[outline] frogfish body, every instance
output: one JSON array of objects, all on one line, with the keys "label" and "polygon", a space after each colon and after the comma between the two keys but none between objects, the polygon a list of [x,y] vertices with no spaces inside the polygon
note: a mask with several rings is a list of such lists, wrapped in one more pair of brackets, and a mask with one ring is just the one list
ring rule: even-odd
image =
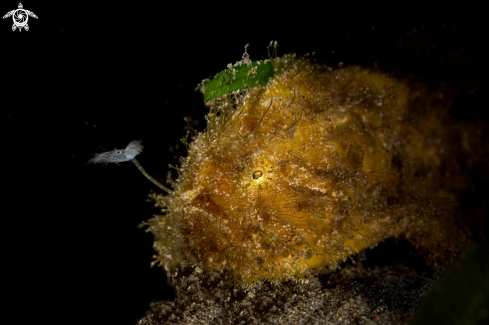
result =
[{"label": "frogfish body", "polygon": [[[171,273],[186,265],[198,265],[204,270],[230,270],[239,286],[246,288],[260,281],[279,282],[289,280],[300,281],[325,266],[335,267],[347,258],[388,238],[401,237],[409,239],[435,262],[451,257],[464,240],[464,235],[454,225],[458,214],[454,194],[464,186],[464,169],[472,163],[469,157],[481,141],[470,134],[468,128],[454,122],[448,114],[450,102],[441,91],[429,92],[415,82],[403,82],[382,73],[354,66],[336,70],[289,55],[273,60],[275,76],[267,85],[225,95],[207,103],[210,108],[205,131],[198,133],[188,145],[188,157],[183,158],[173,195],[153,195],[157,206],[163,208],[165,214],[156,216],[145,224],[154,237],[155,261]],[[463,163],[453,158],[464,154],[468,157]]]}]

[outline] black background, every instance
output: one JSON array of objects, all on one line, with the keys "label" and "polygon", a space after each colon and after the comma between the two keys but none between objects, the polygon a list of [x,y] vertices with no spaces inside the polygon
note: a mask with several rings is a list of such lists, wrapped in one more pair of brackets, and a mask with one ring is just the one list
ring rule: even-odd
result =
[{"label": "black background", "polygon": [[[12,18],[2,20],[0,27],[2,98],[0,107],[4,149],[2,155],[4,209],[1,220],[3,297],[8,300],[3,317],[13,317],[17,324],[31,323],[28,319],[67,324],[133,324],[146,311],[151,300],[172,297],[163,269],[149,267],[153,253],[151,236],[136,226],[158,212],[146,199],[150,190],[160,191],[139,173],[131,163],[116,165],[85,165],[94,153],[125,147],[131,140],[141,139],[145,148],[138,160],[153,177],[165,184],[169,164],[175,164],[178,156],[186,155],[179,140],[185,135],[183,116],[191,116],[200,122],[196,129],[203,130],[205,109],[201,94],[194,91],[199,82],[240,59],[246,43],[252,60],[268,58],[266,48],[272,39],[279,41],[278,54],[315,52],[317,60],[334,66],[341,62],[379,68],[400,77],[411,75],[426,81],[431,88],[445,82],[458,91],[452,115],[459,119],[487,119],[487,82],[485,44],[487,40],[484,10],[465,2],[456,6],[413,3],[384,5],[323,2],[321,6],[301,2],[272,4],[244,2],[230,2],[218,7],[209,3],[142,1],[110,3],[23,1],[24,8],[34,12],[39,18],[29,18],[30,31],[11,31]],[[17,7],[17,1],[2,1],[1,16]]]}]

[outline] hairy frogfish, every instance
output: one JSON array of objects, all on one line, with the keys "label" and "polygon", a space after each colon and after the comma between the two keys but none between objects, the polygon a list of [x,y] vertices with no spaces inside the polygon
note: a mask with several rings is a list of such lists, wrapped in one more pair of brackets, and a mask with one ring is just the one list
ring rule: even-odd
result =
[{"label": "hairy frogfish", "polygon": [[399,80],[381,72],[356,66],[333,69],[293,54],[273,59],[274,77],[265,85],[237,91],[208,101],[207,126],[203,132],[196,133],[188,143],[188,156],[181,159],[178,178],[172,184],[173,190],[168,195],[152,194],[153,199],[163,212],[144,223],[154,236],[155,262],[171,274],[186,266],[198,266],[204,271],[230,271],[239,287],[248,288],[261,281],[277,283],[288,280],[302,281],[325,266],[335,268],[346,259],[389,238],[403,238],[409,240],[435,265],[451,259],[463,244],[466,236],[457,224],[461,216],[455,194],[467,186],[466,173],[479,159],[477,153],[487,135],[476,125],[469,126],[450,117],[451,98],[442,89],[429,90],[416,80]]}]

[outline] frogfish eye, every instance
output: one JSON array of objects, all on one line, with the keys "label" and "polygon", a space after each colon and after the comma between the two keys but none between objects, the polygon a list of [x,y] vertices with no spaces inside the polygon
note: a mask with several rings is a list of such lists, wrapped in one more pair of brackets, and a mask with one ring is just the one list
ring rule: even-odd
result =
[{"label": "frogfish eye", "polygon": [[115,152],[118,154],[121,154],[121,151],[119,150]]},{"label": "frogfish eye", "polygon": [[254,171],[252,176],[254,180],[259,178],[262,177],[263,174],[261,170],[258,170]]}]

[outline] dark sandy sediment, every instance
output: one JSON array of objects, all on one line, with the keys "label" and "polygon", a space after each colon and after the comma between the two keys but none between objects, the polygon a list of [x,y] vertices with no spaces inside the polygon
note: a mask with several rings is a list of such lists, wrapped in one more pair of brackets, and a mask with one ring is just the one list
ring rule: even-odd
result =
[{"label": "dark sandy sediment", "polygon": [[349,265],[332,274],[312,277],[308,283],[301,284],[290,282],[277,287],[267,283],[255,289],[252,295],[241,294],[226,301],[226,288],[220,288],[219,283],[226,283],[225,275],[216,273],[210,276],[204,276],[196,271],[174,278],[173,282],[176,288],[177,298],[173,301],[152,302],[150,311],[137,324],[292,324],[404,324],[409,322],[423,297],[432,287],[434,281],[430,275],[420,275],[414,270],[403,265],[395,265],[366,269],[358,261],[356,265]]}]

